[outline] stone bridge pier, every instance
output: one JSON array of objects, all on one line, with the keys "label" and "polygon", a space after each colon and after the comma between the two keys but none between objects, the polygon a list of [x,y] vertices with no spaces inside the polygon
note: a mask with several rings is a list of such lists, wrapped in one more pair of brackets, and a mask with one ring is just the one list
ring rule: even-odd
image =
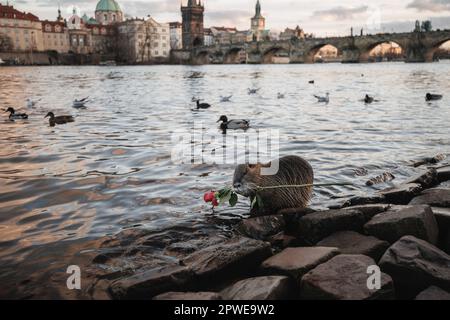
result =
[{"label": "stone bridge pier", "polygon": [[338,50],[338,54],[343,63],[360,63],[369,61],[371,51],[380,44],[393,42],[401,46],[405,62],[432,62],[436,52],[443,43],[450,40],[450,29],[445,31],[421,32],[371,35],[352,37],[312,38],[297,40],[262,42],[254,42],[194,48],[191,53],[191,63],[196,64],[233,64],[246,63],[251,64],[286,63],[313,63],[315,55],[326,45],[334,46]]}]

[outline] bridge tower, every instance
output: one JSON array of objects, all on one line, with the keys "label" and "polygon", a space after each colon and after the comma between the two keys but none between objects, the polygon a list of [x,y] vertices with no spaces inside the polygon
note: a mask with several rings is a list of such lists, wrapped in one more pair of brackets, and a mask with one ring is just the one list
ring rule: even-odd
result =
[{"label": "bridge tower", "polygon": [[187,6],[181,6],[182,18],[182,43],[183,49],[189,50],[199,46],[204,46],[204,7],[201,3],[201,0],[188,0]]},{"label": "bridge tower", "polygon": [[253,40],[256,41],[260,41],[261,35],[262,33],[265,29],[265,18],[262,16],[261,11],[261,5],[259,0],[257,0],[256,6],[255,9],[255,15],[251,20],[251,29],[253,36]]}]

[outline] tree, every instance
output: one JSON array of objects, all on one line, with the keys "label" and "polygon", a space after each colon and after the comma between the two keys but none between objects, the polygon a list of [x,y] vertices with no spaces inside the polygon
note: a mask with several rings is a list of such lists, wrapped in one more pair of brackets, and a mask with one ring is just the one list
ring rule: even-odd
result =
[{"label": "tree", "polygon": [[421,28],[423,32],[428,32],[432,31],[432,25],[430,20],[425,20],[427,21],[422,21],[422,23]]},{"label": "tree", "polygon": [[10,37],[9,36],[4,34],[0,34],[0,52],[9,52],[13,51],[13,43]]}]

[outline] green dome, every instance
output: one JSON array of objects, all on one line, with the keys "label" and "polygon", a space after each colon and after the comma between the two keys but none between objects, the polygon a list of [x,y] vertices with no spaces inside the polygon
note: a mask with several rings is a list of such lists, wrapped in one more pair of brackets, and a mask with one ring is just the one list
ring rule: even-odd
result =
[{"label": "green dome", "polygon": [[117,2],[114,0],[100,0],[97,5],[96,7],[96,11],[104,11],[121,12],[121,9]]}]

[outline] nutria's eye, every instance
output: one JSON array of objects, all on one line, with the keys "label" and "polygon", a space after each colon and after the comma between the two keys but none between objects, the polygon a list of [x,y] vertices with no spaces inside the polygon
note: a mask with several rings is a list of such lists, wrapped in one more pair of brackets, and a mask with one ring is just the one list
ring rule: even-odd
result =
[{"label": "nutria's eye", "polygon": [[250,164],[249,163],[248,168],[252,169],[256,168],[256,165],[252,164]]}]

